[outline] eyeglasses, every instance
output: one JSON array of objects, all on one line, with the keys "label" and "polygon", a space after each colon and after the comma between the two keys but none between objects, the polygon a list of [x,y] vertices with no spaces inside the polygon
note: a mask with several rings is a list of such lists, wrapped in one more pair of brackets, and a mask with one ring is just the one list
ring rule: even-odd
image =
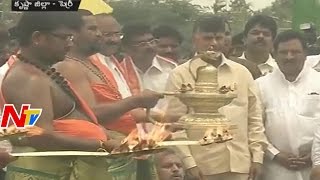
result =
[{"label": "eyeglasses", "polygon": [[140,47],[144,47],[150,45],[154,45],[158,43],[160,41],[157,39],[151,39],[153,40],[146,41],[135,43],[131,46]]},{"label": "eyeglasses", "polygon": [[50,33],[52,36],[53,34],[53,36],[65,41],[72,42],[74,39],[74,35],[66,34],[60,34],[54,33]]},{"label": "eyeglasses", "polygon": [[118,32],[116,33],[102,33],[103,36],[107,38],[111,38],[115,37],[121,39],[122,39],[124,35],[123,34],[123,33]]}]

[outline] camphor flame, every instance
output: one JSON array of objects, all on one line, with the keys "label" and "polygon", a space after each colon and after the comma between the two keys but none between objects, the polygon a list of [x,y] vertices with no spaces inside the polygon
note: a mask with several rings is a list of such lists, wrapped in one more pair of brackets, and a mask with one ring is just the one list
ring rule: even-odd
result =
[{"label": "camphor flame", "polygon": [[171,134],[171,132],[167,130],[167,124],[159,123],[155,123],[157,124],[153,124],[152,130],[149,132],[145,132],[145,134],[141,136],[141,133],[139,133],[138,129],[134,129],[121,143],[120,147],[114,150],[113,153],[118,153],[133,152],[137,151],[154,149],[158,147],[157,143],[163,141],[168,138]]}]

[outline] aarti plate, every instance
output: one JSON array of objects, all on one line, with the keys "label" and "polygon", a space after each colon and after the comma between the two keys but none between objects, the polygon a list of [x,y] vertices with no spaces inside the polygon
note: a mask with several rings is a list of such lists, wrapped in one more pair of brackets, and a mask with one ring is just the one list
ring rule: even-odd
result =
[{"label": "aarti plate", "polygon": [[136,157],[140,156],[153,154],[158,153],[166,149],[164,148],[160,147],[158,148],[148,149],[133,151],[127,152],[111,153],[110,153],[109,157],[114,158],[116,158],[126,156],[131,156]]}]

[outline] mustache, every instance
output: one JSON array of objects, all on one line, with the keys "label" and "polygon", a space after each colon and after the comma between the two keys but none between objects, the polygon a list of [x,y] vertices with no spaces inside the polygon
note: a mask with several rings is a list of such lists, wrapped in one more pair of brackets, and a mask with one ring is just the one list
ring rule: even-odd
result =
[{"label": "mustache", "polygon": [[259,43],[263,44],[266,44],[266,41],[263,39],[262,39],[255,41],[254,45],[255,44],[261,44]]},{"label": "mustache", "polygon": [[174,56],[175,54],[176,53],[169,52],[165,53],[162,54],[167,55]]}]

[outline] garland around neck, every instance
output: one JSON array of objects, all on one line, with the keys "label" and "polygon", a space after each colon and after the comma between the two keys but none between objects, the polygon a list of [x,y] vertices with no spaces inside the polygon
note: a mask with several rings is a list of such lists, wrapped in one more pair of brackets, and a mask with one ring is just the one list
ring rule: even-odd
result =
[{"label": "garland around neck", "polygon": [[[86,68],[92,73],[96,76],[105,84],[110,88],[111,88],[114,93],[116,94],[116,98],[120,100],[121,98],[121,96],[119,92],[117,87],[116,87],[111,83],[109,79],[105,74],[106,73],[101,72],[101,70],[92,63],[91,64],[93,65],[91,66],[87,62],[70,56],[65,56],[70,59],[78,62],[84,66]],[[94,66],[96,68],[95,70],[92,66]]]},{"label": "garland around neck", "polygon": [[40,63],[37,64],[37,63],[31,61],[19,54],[18,56],[17,54],[18,59],[22,62],[31,65],[40,70],[44,73],[49,77],[50,77],[52,81],[60,87],[74,102],[78,102],[78,101],[67,81],[61,74],[62,73],[57,72],[55,68],[51,68],[48,66],[44,65]]}]

